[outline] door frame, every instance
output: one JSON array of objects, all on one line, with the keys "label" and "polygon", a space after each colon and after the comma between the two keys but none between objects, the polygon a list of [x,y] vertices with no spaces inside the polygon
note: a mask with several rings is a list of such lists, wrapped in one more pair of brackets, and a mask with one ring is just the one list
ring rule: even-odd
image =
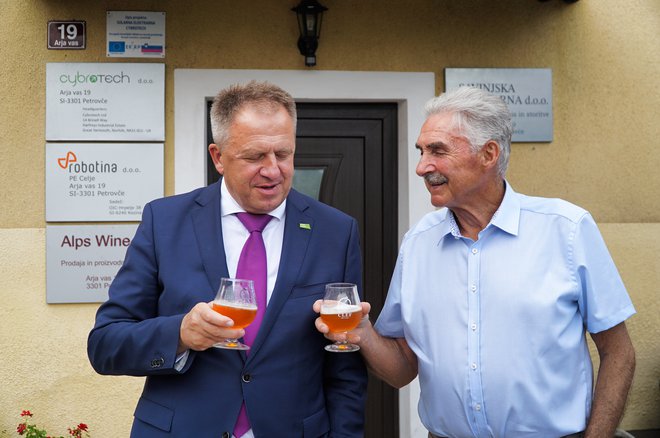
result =
[{"label": "door frame", "polygon": [[[399,242],[409,227],[432,209],[423,181],[414,173],[419,154],[413,146],[424,120],[423,107],[427,100],[435,96],[435,75],[431,72],[364,72],[297,70],[188,69],[174,69],[174,171],[175,193],[183,193],[206,185],[206,159],[199,149],[206,146],[206,102],[220,90],[235,83],[243,83],[250,80],[267,81],[278,85],[287,91],[298,101],[325,102],[396,102],[398,106],[398,238]],[[399,391],[399,414],[400,436],[405,438],[427,436],[417,414],[417,402],[419,398],[419,386],[416,380]]]}]

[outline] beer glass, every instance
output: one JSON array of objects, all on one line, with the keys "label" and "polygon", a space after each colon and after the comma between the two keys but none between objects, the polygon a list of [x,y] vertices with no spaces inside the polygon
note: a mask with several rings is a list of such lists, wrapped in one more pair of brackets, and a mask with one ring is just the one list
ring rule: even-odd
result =
[{"label": "beer glass", "polygon": [[[324,297],[322,302],[320,315],[322,320],[328,327],[331,333],[346,333],[357,327],[361,320],[362,314],[359,295],[355,284],[345,283],[331,283],[326,285]],[[326,345],[325,350],[332,352],[351,352],[360,350],[358,345],[351,344],[346,341],[338,341],[333,344]]]},{"label": "beer glass", "polygon": [[[220,286],[216,296],[212,303],[212,308],[217,312],[232,319],[234,323],[233,328],[238,329],[247,327],[255,318],[257,311],[257,307],[253,280],[226,278],[221,278]],[[251,348],[236,339],[227,339],[213,346],[219,348],[239,350],[247,350]]]}]

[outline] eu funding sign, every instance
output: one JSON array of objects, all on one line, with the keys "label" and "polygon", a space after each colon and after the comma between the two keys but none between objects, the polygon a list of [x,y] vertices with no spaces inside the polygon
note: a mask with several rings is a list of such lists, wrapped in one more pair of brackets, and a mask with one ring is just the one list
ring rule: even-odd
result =
[{"label": "eu funding sign", "polygon": [[142,63],[48,63],[46,67],[46,140],[63,141],[164,141],[164,64]]},{"label": "eu funding sign", "polygon": [[497,95],[507,104],[512,115],[513,127],[512,142],[551,142],[553,137],[552,86],[552,70],[545,68],[446,68],[445,73],[445,89],[449,90],[463,86],[476,87]]},{"label": "eu funding sign", "polygon": [[165,58],[165,12],[131,11],[107,11],[107,47],[106,56],[111,57],[137,58],[154,57]]}]

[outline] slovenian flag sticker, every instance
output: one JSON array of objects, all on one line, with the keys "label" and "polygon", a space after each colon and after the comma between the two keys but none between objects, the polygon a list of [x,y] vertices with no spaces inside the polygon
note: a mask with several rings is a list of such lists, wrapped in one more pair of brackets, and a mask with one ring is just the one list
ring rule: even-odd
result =
[{"label": "slovenian flag sticker", "polygon": [[145,44],[141,46],[141,52],[144,53],[162,53],[163,51],[163,47],[161,46]]}]

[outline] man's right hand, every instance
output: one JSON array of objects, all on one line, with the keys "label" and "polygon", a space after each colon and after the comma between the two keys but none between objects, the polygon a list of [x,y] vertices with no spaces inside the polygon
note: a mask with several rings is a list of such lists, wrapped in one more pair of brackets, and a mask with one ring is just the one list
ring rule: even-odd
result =
[{"label": "man's right hand", "polygon": [[[360,345],[360,353],[365,360],[370,370],[377,376],[395,388],[401,388],[409,383],[417,376],[418,368],[418,362],[415,354],[409,346],[405,338],[392,338],[381,336],[374,328],[369,320],[370,304],[362,301],[362,319],[358,327],[347,333],[332,333],[320,317],[316,318],[315,325],[318,331],[324,334],[326,338],[335,341],[347,341],[351,343]],[[320,313],[322,300],[317,300],[312,307],[315,312]]]},{"label": "man's right hand", "polygon": [[[318,317],[315,322],[315,325],[318,331],[324,334],[327,339],[334,341],[341,341],[339,342],[347,341],[358,345],[362,339],[365,329],[371,326],[369,319],[370,303],[366,302],[361,302],[362,312],[362,319],[357,327],[353,330],[347,333],[332,333],[323,321],[321,317]],[[316,313],[320,313],[321,310],[322,300],[317,300],[313,305],[313,309]]]},{"label": "man's right hand", "polygon": [[227,338],[237,339],[242,337],[245,333],[243,329],[232,329],[234,323],[231,319],[213,310],[210,303],[198,303],[185,315],[181,323],[179,345],[177,355],[188,349],[202,351]]}]

